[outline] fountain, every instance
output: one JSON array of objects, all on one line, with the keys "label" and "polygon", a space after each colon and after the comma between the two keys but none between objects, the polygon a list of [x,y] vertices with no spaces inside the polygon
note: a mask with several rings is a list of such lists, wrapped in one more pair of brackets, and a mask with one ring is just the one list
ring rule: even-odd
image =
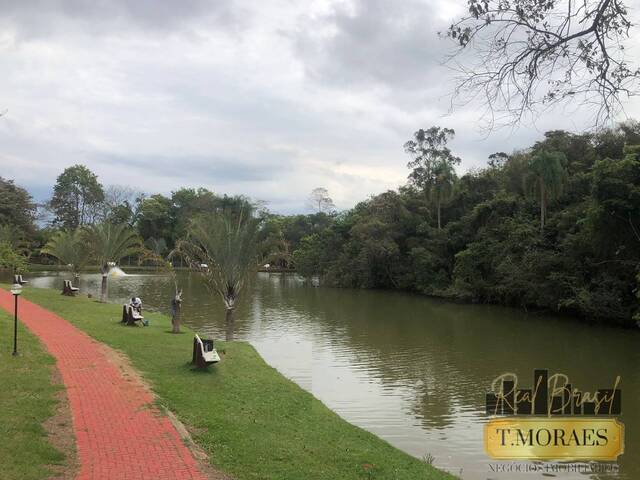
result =
[{"label": "fountain", "polygon": [[127,274],[121,269],[114,264],[114,265],[110,265],[110,269],[108,273],[109,277],[115,277],[126,276]]}]

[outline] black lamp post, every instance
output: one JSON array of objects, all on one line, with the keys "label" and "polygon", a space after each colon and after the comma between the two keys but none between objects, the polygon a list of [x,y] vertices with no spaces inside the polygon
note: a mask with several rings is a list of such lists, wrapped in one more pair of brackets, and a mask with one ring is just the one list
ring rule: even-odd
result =
[{"label": "black lamp post", "polygon": [[18,356],[17,347],[17,330],[18,308],[18,297],[21,293],[22,289],[22,285],[15,283],[11,288],[11,292],[14,296],[15,301],[14,303],[15,307],[14,314],[14,345],[13,356]]}]

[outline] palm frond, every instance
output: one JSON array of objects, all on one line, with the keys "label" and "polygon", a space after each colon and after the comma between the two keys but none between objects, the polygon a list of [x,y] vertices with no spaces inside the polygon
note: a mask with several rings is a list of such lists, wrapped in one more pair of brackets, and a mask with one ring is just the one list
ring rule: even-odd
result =
[{"label": "palm frond", "polygon": [[91,225],[84,230],[83,237],[87,243],[92,256],[100,265],[104,272],[109,262],[118,262],[123,258],[139,252],[142,248],[140,240],[135,231],[125,224],[121,224],[101,223],[103,224]]},{"label": "palm frond", "polygon": [[251,276],[258,269],[260,256],[258,249],[258,220],[247,215],[224,212],[198,217],[192,220],[187,236],[177,243],[175,253],[181,255],[189,265],[203,276],[207,288],[212,292],[221,296],[227,309],[233,309],[240,293]]},{"label": "palm frond", "polygon": [[57,259],[63,265],[69,265],[73,272],[78,272],[89,261],[89,251],[80,231],[62,230],[54,234],[44,247],[41,249],[41,253],[49,255]]}]

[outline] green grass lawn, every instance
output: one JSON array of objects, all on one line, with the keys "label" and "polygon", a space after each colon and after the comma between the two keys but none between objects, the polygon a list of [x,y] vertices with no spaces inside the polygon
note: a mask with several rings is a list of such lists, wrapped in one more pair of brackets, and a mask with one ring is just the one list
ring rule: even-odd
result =
[{"label": "green grass lawn", "polygon": [[227,350],[223,361],[205,371],[196,370],[190,365],[193,333],[188,331],[179,335],[170,334],[170,319],[164,315],[145,312],[151,327],[127,327],[119,324],[121,306],[101,303],[83,297],[73,298],[61,296],[58,291],[28,288],[24,292],[25,297],[59,314],[93,337],[125,353],[136,367],[152,385],[161,405],[171,410],[191,429],[194,440],[208,453],[213,464],[240,480],[245,479],[303,480],[310,479],[344,480],[349,479],[431,479],[454,478],[402,452],[375,436],[343,420],[311,395],[267,365],[249,344],[242,342],[217,342],[218,350]]},{"label": "green grass lawn", "polygon": [[0,479],[12,480],[19,479],[23,480],[47,478],[51,473],[49,465],[61,465],[64,461],[64,455],[50,445],[42,423],[53,415],[56,403],[56,393],[61,386],[54,386],[51,381],[53,360],[45,351],[37,339],[22,327],[18,329],[19,349],[19,356],[13,358],[13,317],[0,310]]}]

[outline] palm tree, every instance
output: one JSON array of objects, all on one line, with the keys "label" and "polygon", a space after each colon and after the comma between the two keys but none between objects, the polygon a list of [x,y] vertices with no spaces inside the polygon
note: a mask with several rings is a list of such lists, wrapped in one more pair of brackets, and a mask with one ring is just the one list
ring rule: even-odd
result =
[{"label": "palm tree", "polygon": [[77,275],[82,267],[85,266],[89,258],[89,251],[83,238],[81,230],[60,230],[52,236],[45,246],[41,249],[41,253],[49,255],[57,259],[63,265],[68,266],[73,273]]},{"label": "palm tree", "polygon": [[220,295],[226,308],[227,340],[233,339],[233,313],[240,294],[248,281],[257,270],[260,264],[261,255],[258,246],[259,221],[242,210],[237,213],[226,211],[193,218],[186,237],[178,242],[176,250],[192,268],[196,269],[202,276],[208,289],[212,295]]},{"label": "palm tree", "polygon": [[455,171],[452,163],[443,159],[435,165],[434,172],[434,182],[430,192],[431,198],[436,200],[438,231],[441,229],[441,206],[451,198],[456,177]]},{"label": "palm tree", "polygon": [[120,259],[133,254],[139,252],[141,248],[141,243],[136,233],[127,224],[120,224],[103,223],[89,226],[84,231],[83,238],[89,246],[92,258],[99,263],[102,275],[101,292],[101,301],[105,303],[107,292],[107,278],[110,267],[109,263],[117,263]]},{"label": "palm tree", "polygon": [[547,206],[549,202],[559,197],[562,192],[563,183],[566,176],[565,166],[567,161],[566,156],[561,152],[554,152],[542,150],[530,158],[528,165],[529,171],[529,175],[528,179],[533,187],[533,190],[539,199],[540,203],[540,228],[542,232],[545,226]]}]

